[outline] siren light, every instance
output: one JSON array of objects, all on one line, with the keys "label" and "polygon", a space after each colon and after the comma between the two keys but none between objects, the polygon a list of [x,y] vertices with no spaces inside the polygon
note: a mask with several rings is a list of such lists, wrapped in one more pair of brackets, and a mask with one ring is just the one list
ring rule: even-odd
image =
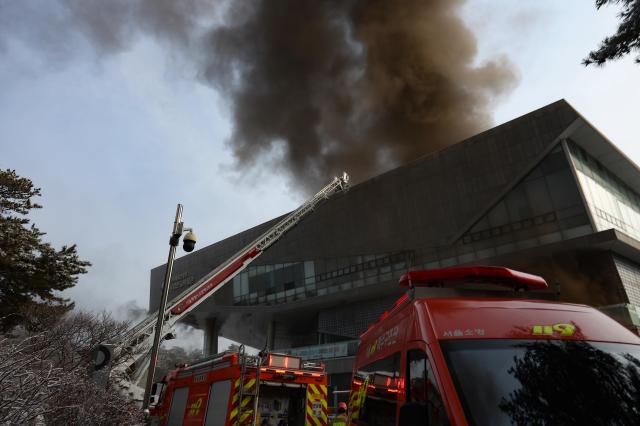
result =
[{"label": "siren light", "polygon": [[399,283],[401,287],[413,288],[416,287],[437,287],[450,286],[460,284],[471,284],[475,283],[484,284],[493,284],[511,288],[515,290],[542,290],[548,288],[548,284],[542,277],[502,267],[490,266],[468,266],[466,267],[456,267],[437,269],[413,271],[404,274],[400,279]]},{"label": "siren light", "polygon": [[267,365],[270,367],[282,368],[295,369],[300,369],[301,362],[301,358],[278,354],[270,354],[269,356]]}]

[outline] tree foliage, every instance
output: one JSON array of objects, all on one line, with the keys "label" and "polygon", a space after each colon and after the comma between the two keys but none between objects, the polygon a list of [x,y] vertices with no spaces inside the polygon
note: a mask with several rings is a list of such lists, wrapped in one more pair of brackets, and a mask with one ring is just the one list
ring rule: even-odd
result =
[{"label": "tree foliage", "polygon": [[[630,354],[620,354],[620,358],[582,341],[566,341],[561,343],[545,341],[526,342],[519,346],[527,350],[521,355],[513,358],[514,363],[507,372],[518,382],[506,398],[502,398],[499,406],[510,418],[510,423],[514,425],[626,425],[637,424],[640,414],[640,362]],[[569,403],[574,409],[566,409]]]},{"label": "tree foliage", "polygon": [[188,351],[180,347],[175,347],[167,348],[161,347],[159,353],[158,362],[154,376],[156,381],[160,381],[169,371],[173,370],[179,366],[186,364],[190,365],[203,358],[202,350],[193,349]]},{"label": "tree foliage", "polygon": [[142,411],[120,394],[111,382],[105,387],[92,382],[88,375],[88,362],[91,350],[100,342],[110,340],[127,329],[127,324],[115,321],[105,314],[72,313],[60,318],[43,306],[30,306],[20,313],[31,327],[18,326],[11,333],[0,337],[0,424],[93,425],[124,425],[143,424]]},{"label": "tree foliage", "polygon": [[22,308],[27,305],[45,305],[57,308],[61,314],[72,308],[74,304],[59,296],[58,292],[70,288],[77,283],[78,275],[86,273],[89,262],[81,260],[78,256],[75,245],[65,246],[58,250],[42,240],[45,233],[40,231],[27,216],[32,210],[42,207],[32,200],[40,194],[40,189],[35,187],[29,179],[18,176],[15,170],[0,170],[0,329],[6,330],[22,321],[20,314]]},{"label": "tree foliage", "polygon": [[[618,4],[622,4],[622,10],[619,14],[620,22],[617,31],[614,35],[605,38],[598,49],[590,52],[582,62],[586,66],[593,64],[599,65],[603,65],[608,61],[619,59],[635,50],[640,52],[640,0],[596,0],[596,6],[599,10],[603,5]],[[640,55],[635,58],[635,63],[640,63]]]}]

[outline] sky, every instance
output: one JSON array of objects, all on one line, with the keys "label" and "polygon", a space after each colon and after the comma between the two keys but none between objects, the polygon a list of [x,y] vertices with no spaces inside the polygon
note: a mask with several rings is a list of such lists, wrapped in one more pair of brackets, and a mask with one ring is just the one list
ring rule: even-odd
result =
[{"label": "sky", "polygon": [[[81,257],[93,263],[88,273],[80,277],[78,285],[64,293],[82,310],[110,310],[121,316],[130,306],[148,307],[149,269],[166,262],[168,241],[177,202],[184,204],[184,222],[197,233],[200,248],[291,210],[303,201],[305,196],[293,188],[285,173],[266,158],[242,172],[233,167],[233,155],[227,143],[232,127],[229,103],[222,94],[194,79],[194,70],[170,55],[152,39],[141,37],[126,51],[105,56],[97,55],[86,45],[65,60],[50,60],[57,52],[46,52],[10,37],[0,44],[0,167],[14,169],[42,189],[41,208],[31,218],[55,246],[76,243]],[[563,97],[638,164],[640,160],[638,121],[640,106],[640,67],[629,57],[602,67],[583,67],[579,61],[616,27],[616,8],[595,9],[592,1],[520,0],[468,0],[463,9],[463,18],[478,40],[477,64],[501,54],[514,65],[518,78],[516,88],[492,104],[494,124],[500,124]]]}]

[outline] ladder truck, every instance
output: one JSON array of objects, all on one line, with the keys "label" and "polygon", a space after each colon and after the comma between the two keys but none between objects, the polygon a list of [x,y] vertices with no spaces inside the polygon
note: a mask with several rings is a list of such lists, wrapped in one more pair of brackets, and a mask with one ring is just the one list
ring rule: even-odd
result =
[{"label": "ladder truck", "polygon": [[155,426],[190,425],[259,426],[327,426],[327,385],[328,379],[323,363],[303,361],[300,357],[273,353],[247,354],[242,346],[236,351],[226,351],[171,371],[152,387],[149,423]]},{"label": "ladder truck", "polygon": [[[239,251],[169,302],[164,313],[164,323],[161,331],[162,341],[175,338],[174,329],[177,323],[231,280],[317,207],[320,203],[339,192],[347,190],[349,186],[349,176],[344,172],[341,176],[335,178],[317,193],[251,243]],[[137,384],[145,373],[153,341],[158,312],[156,311],[111,341],[100,344],[93,351],[91,371],[95,381],[105,383],[112,376],[121,391],[136,401],[142,401],[143,391]]]}]

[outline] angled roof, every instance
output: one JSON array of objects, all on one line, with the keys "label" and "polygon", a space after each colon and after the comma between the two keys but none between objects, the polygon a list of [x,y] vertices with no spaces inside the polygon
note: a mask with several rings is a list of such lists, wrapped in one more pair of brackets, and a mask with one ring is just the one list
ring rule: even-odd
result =
[{"label": "angled roof", "polygon": [[[569,138],[579,145],[640,194],[640,169],[563,99],[546,106],[441,150],[425,156],[354,186],[349,192],[330,199],[265,253],[255,264],[269,264],[331,258],[335,259],[370,254],[390,253],[410,249],[447,246],[522,178],[562,139]],[[273,223],[274,219],[208,246],[176,261],[176,274],[188,270],[190,275],[197,279],[262,233]],[[152,270],[151,283],[161,282],[162,267]],[[157,292],[152,289],[151,300],[158,298]]]},{"label": "angled roof", "polygon": [[419,247],[444,245],[480,211],[484,210],[498,194],[519,178],[523,170],[540,160],[559,140],[564,131],[580,117],[563,99],[439,151],[430,154],[354,186],[348,193],[330,200],[265,254],[260,263],[267,263],[327,257],[339,257],[360,254],[393,252],[408,247]]},{"label": "angled roof", "polygon": [[566,137],[574,141],[610,171],[616,175],[637,193],[640,193],[640,168],[615,145],[585,118],[578,113],[579,117],[571,132]]}]

